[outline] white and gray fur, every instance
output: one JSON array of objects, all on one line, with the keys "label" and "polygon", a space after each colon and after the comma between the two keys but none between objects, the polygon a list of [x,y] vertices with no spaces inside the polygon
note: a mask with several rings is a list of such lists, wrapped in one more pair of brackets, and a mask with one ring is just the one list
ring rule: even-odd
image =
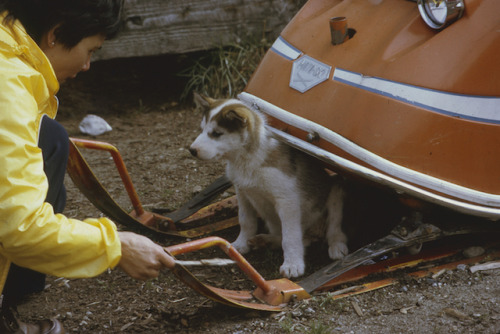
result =
[{"label": "white and gray fur", "polygon": [[[201,125],[202,131],[192,144],[190,150],[193,155],[203,160],[221,159],[226,161],[226,174],[235,187],[239,208],[240,233],[233,245],[242,254],[247,253],[253,246],[265,243],[282,246],[284,260],[279,272],[286,277],[297,277],[303,275],[305,271],[304,254],[306,246],[317,237],[328,240],[330,258],[339,259],[347,254],[346,237],[341,228],[344,192],[337,178],[328,174],[313,158],[275,139],[266,127],[263,115],[246,107],[243,103],[236,99],[216,100],[195,94],[195,103],[205,111]],[[257,235],[258,221],[260,216],[265,222],[270,234]]]}]

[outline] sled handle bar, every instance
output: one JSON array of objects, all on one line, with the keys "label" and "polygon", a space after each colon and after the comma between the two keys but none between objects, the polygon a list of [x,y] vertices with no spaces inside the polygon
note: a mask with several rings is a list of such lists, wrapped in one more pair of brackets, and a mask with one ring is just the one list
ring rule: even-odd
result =
[{"label": "sled handle bar", "polygon": [[127,192],[136,215],[140,216],[144,214],[144,210],[138,196],[124,162],[117,148],[109,143],[91,140],[72,138],[70,139],[76,146],[89,149],[94,149],[109,152],[111,155]]},{"label": "sled handle bar", "polygon": [[199,239],[176,245],[165,247],[165,250],[170,254],[174,256],[217,246],[233,260],[234,260],[241,270],[259,287],[266,293],[270,293],[273,288],[256,270],[227,240],[219,237],[208,237]]}]

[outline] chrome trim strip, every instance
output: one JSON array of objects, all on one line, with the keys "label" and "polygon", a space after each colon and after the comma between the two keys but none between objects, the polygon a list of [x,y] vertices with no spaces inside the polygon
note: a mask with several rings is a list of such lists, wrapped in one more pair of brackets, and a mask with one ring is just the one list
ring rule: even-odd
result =
[{"label": "chrome trim strip", "polygon": [[500,98],[496,97],[482,96],[474,96],[451,93],[414,86],[385,79],[376,77],[371,77],[358,73],[336,68],[334,71],[333,80],[355,87],[382,95],[429,110],[443,114],[481,122],[500,124]]},{"label": "chrome trim strip", "polygon": [[288,60],[294,60],[298,58],[302,53],[302,52],[293,46],[280,36],[275,40],[275,41],[271,47],[271,51],[272,50]]},{"label": "chrome trim strip", "polygon": [[[376,77],[366,76],[362,74],[338,68],[335,68],[332,80],[404,102],[432,111],[451,116],[458,117],[474,121],[497,124],[500,124],[500,97],[490,96],[476,96],[451,93],[420,87]],[[282,37],[280,35],[272,46],[271,49],[283,57],[292,61],[298,58],[303,52],[293,46]]]},{"label": "chrome trim strip", "polygon": [[[382,171],[394,177],[450,196],[480,205],[489,206],[495,208],[500,208],[500,195],[493,194],[482,192],[461,186],[418,172],[394,163],[371,152],[359,146],[327,128],[308,120],[288,112],[272,104],[253,95],[244,92],[239,95],[239,99],[244,103],[253,108],[277,118],[288,124],[310,133],[316,133],[322,138],[377,169]],[[408,184],[398,181],[403,184],[406,184],[410,190],[412,186]],[[425,193],[424,189],[418,191]]]},{"label": "chrome trim strip", "polygon": [[366,179],[391,188],[400,194],[408,194],[429,202],[466,214],[489,219],[495,221],[500,220],[500,209],[491,208],[462,202],[441,196],[419,188],[389,176],[359,165],[353,162],[324,150],[279,130],[269,127],[270,130],[281,140],[296,148],[301,150],[331,165],[358,175]]}]

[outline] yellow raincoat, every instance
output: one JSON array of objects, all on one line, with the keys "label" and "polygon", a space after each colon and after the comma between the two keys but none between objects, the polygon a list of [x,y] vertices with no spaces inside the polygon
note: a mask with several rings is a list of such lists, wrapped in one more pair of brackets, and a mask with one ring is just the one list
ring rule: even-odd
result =
[{"label": "yellow raincoat", "polygon": [[121,246],[114,223],[105,218],[81,221],[68,218],[60,214],[54,214],[52,206],[44,201],[48,190],[48,182],[44,173],[42,153],[38,146],[39,125],[43,115],[54,118],[57,111],[57,100],[55,95],[59,87],[53,68],[43,52],[29,36],[17,20],[13,26],[3,25],[4,14],[0,14],[0,291],[2,291],[11,262],[49,275],[73,278],[97,276],[108,268],[115,268],[121,256]]}]

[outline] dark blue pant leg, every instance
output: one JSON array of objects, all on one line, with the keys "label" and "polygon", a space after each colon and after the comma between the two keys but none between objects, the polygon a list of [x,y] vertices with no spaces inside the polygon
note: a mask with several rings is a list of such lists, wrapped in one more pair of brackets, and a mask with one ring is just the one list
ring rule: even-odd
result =
[{"label": "dark blue pant leg", "polygon": [[[56,121],[46,116],[42,118],[38,146],[41,148],[44,162],[44,171],[48,179],[49,184],[46,202],[52,204],[55,213],[61,213],[64,209],[66,202],[66,190],[64,185],[64,181],[69,151],[69,140],[67,131]],[[12,303],[31,293],[42,291],[45,285],[45,274],[44,274],[12,264],[3,290],[4,298]]]},{"label": "dark blue pant leg", "polygon": [[68,135],[63,126],[56,121],[47,117],[43,117],[38,146],[41,148],[44,162],[44,171],[48,179],[49,184],[48,191],[45,201],[52,205],[55,213],[62,213],[66,204],[66,190],[64,185],[64,181],[69,153],[69,140]]}]

